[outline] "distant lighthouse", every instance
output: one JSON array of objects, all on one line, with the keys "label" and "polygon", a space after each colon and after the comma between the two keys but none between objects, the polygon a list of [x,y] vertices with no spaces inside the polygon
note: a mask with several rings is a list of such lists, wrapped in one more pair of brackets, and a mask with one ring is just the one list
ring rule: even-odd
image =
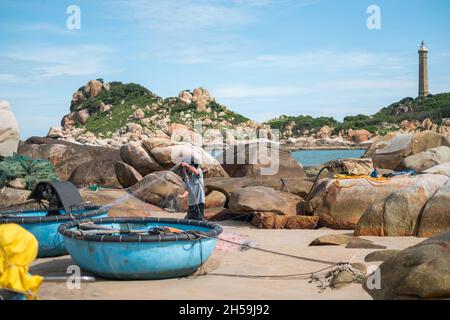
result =
[{"label": "distant lighthouse", "polygon": [[419,97],[425,97],[429,95],[428,69],[428,49],[426,46],[424,41],[422,41],[421,45],[418,52],[419,54]]}]

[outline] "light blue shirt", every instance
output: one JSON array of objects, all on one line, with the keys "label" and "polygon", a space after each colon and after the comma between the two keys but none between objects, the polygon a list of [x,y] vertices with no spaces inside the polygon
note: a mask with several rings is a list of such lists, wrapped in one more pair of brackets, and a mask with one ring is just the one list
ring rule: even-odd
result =
[{"label": "light blue shirt", "polygon": [[198,175],[193,173],[191,174],[186,174],[184,178],[185,187],[189,194],[189,206],[205,203],[204,181],[202,169],[198,168],[199,173]]}]

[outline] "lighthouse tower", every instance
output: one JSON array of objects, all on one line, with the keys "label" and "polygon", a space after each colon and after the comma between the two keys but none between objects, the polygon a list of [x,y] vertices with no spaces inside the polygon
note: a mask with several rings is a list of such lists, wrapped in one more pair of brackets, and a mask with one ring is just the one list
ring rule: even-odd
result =
[{"label": "lighthouse tower", "polygon": [[429,95],[428,69],[428,49],[426,46],[424,41],[422,41],[421,45],[418,52],[419,54],[419,97],[425,97]]}]

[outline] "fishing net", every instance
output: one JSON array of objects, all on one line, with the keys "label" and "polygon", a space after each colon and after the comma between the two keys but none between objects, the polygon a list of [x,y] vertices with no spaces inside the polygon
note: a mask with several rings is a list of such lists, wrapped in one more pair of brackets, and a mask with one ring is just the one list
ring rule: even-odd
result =
[{"label": "fishing net", "polygon": [[27,189],[32,190],[37,183],[41,181],[57,181],[59,178],[52,164],[48,160],[32,159],[28,157],[16,154],[16,155],[9,157],[5,157],[0,163],[0,188],[6,187],[7,183],[17,178],[25,179]]}]

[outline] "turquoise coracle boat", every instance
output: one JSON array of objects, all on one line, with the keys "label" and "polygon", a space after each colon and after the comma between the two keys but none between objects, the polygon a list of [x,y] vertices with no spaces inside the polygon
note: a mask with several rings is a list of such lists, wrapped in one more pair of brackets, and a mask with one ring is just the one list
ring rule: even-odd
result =
[{"label": "turquoise coracle boat", "polygon": [[86,207],[81,210],[74,211],[68,214],[63,210],[59,210],[60,213],[55,215],[50,215],[48,211],[41,209],[14,211],[6,211],[0,212],[0,224],[15,223],[20,225],[34,235],[37,239],[39,244],[38,254],[38,258],[59,256],[67,254],[64,244],[64,238],[58,233],[58,229],[61,224],[78,219],[96,218],[101,217],[106,217],[108,212],[108,208],[101,208],[97,206],[89,206],[91,207]]},{"label": "turquoise coracle boat", "polygon": [[59,233],[64,236],[64,240],[67,250],[73,259],[83,270],[88,271],[105,278],[126,280],[161,279],[184,276],[195,272],[211,255],[216,245],[217,237],[224,230],[217,224],[192,220],[144,217],[146,218],[102,218],[84,221],[73,221],[60,226]]}]

